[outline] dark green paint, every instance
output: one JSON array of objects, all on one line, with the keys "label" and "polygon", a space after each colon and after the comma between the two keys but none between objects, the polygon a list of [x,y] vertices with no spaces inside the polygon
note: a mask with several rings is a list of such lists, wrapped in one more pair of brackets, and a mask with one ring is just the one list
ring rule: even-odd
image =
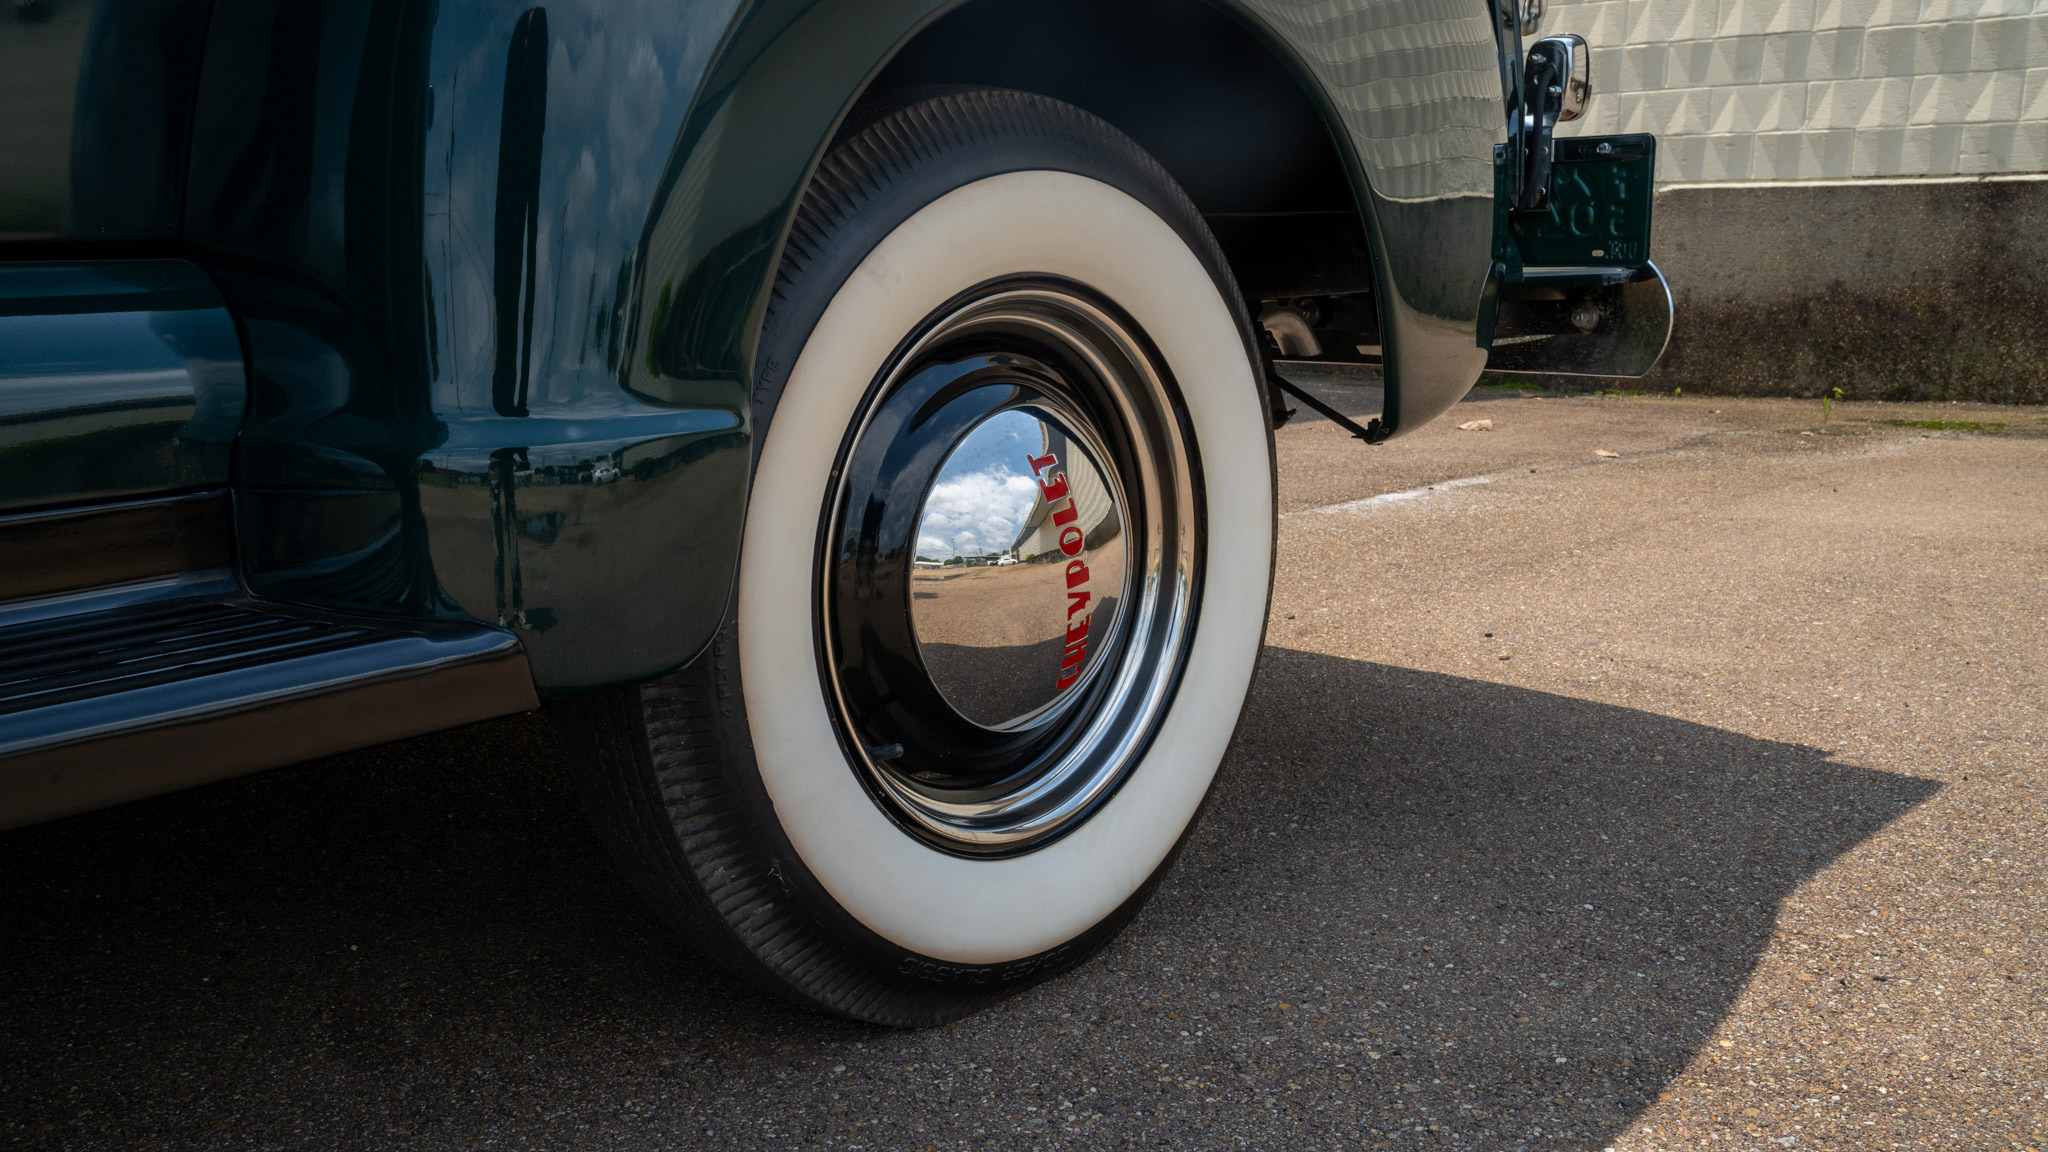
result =
[{"label": "dark green paint", "polygon": [[254,387],[237,463],[244,578],[262,595],[376,614],[474,617],[518,630],[542,686],[561,689],[645,678],[689,659],[723,616],[746,480],[745,394],[737,373],[684,388],[649,370],[649,276],[682,279],[653,226],[676,184],[667,173],[697,90],[730,21],[730,5],[377,1],[220,0],[203,79],[187,236],[218,273],[248,333]]},{"label": "dark green paint", "polygon": [[[234,462],[240,563],[250,588],[267,596],[366,613],[480,618],[518,631],[544,689],[565,690],[647,678],[692,658],[723,618],[735,568],[747,478],[749,386],[778,378],[790,365],[756,362],[754,345],[795,201],[842,115],[905,41],[957,0],[572,0],[535,6],[501,0],[215,0],[206,37],[185,189],[172,169],[139,181],[154,196],[182,199],[180,246],[210,271],[239,321],[249,360],[248,401]],[[1298,78],[1329,124],[1380,258],[1391,424],[1410,427],[1454,402],[1477,375],[1493,252],[1492,149],[1509,138],[1487,0],[1424,0],[1316,14],[1273,0],[1214,0],[1251,28]],[[197,0],[100,0],[128,11],[191,12]],[[177,104],[175,76],[155,81]]]},{"label": "dark green paint", "polygon": [[0,264],[0,512],[220,486],[229,482],[230,444],[242,414],[245,380],[233,323],[212,285],[192,264],[168,260],[81,264]]},{"label": "dark green paint", "polygon": [[1509,142],[1508,57],[1516,49],[1512,31],[1503,36],[1494,0],[1416,0],[1348,6],[1303,5],[1282,0],[1218,0],[1261,29],[1269,45],[1304,78],[1344,156],[1376,260],[1385,382],[1381,434],[1392,436],[1419,426],[1451,407],[1468,392],[1487,359],[1480,325],[1486,313],[1496,239],[1494,157],[1496,146]]},{"label": "dark green paint", "polygon": [[195,88],[211,0],[66,0],[62,3],[0,7],[0,260],[36,253],[51,256],[113,254],[148,245],[166,253],[176,236]]}]

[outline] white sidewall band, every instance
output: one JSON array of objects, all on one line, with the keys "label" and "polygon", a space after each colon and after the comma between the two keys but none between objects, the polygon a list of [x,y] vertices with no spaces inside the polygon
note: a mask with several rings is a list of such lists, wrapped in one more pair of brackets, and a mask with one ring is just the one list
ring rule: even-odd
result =
[{"label": "white sidewall band", "polygon": [[[1101,181],[1063,172],[1031,171],[994,176],[957,189],[915,213],[870,253],[830,302],[793,368],[765,439],[748,509],[739,577],[738,638],[744,696],[760,775],[787,838],[832,898],[871,931],[908,950],[951,963],[987,965],[1043,953],[1087,931],[1128,900],[1160,865],[1196,812],[1228,745],[1247,692],[1263,630],[1273,533],[1271,481],[1264,413],[1233,313],[1201,262],[1168,224],[1133,197]],[[816,530],[837,455],[869,386],[902,339],[943,304],[979,283],[1022,274],[1054,275],[1088,285],[1119,305],[1154,342],[1182,393],[1200,462],[1206,517],[1204,582],[1186,674],[1152,744],[1111,801],[1074,832],[1039,850],[1008,859],[967,859],[939,852],[898,828],[871,800],[835,736],[818,668],[813,604]]]}]

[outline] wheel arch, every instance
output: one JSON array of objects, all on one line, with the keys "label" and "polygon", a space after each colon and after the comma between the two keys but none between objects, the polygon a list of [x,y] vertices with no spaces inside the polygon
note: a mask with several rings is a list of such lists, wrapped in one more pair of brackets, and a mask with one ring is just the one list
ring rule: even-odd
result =
[{"label": "wheel arch", "polygon": [[1351,185],[1356,166],[1335,113],[1319,101],[1320,89],[1288,49],[1241,8],[1193,0],[969,0],[919,31],[874,78],[868,94],[938,83],[1011,88],[1042,94],[1086,109],[1134,139],[1170,173],[1205,216],[1259,213],[1360,210]]},{"label": "wheel arch", "polygon": [[[1263,0],[748,0],[738,5],[706,67],[648,215],[624,320],[628,390],[658,403],[746,406],[742,396],[777,386],[792,366],[759,357],[759,333],[798,203],[826,149],[865,96],[920,82],[1001,84],[1071,100],[1102,115],[1159,157],[1214,224],[1241,210],[1293,213],[1297,203],[1355,223],[1384,336],[1384,427],[1396,434],[1449,408],[1476,380],[1486,357],[1476,326],[1494,251],[1493,148],[1504,134],[1498,49],[1488,0],[1438,0],[1422,7],[1372,5],[1309,15]],[[1154,86],[1099,78],[1140,58]],[[1225,239],[1234,269],[1256,291],[1267,277],[1246,271],[1243,252]],[[736,506],[717,534],[737,565]],[[1016,19],[1030,22],[1035,40],[1005,37]],[[1250,48],[1252,67],[1232,72],[1230,52]],[[1040,46],[1038,53],[1002,49],[1007,39]],[[1176,98],[1213,113],[1197,120]]]},{"label": "wheel arch", "polygon": [[[798,199],[836,135],[864,102],[935,84],[1013,88],[1064,100],[1104,118],[1159,160],[1210,222],[1248,295],[1279,295],[1306,282],[1347,291],[1375,290],[1381,275],[1367,172],[1327,90],[1285,37],[1240,0],[903,0],[883,6],[847,0],[804,6],[759,0],[737,15],[703,82],[643,244],[651,259],[641,293],[652,395],[667,400],[661,379],[699,379],[744,364],[754,380],[788,366],[757,363],[755,341]],[[1316,224],[1278,234],[1234,227],[1251,217],[1313,219]],[[664,236],[685,232],[697,250],[663,276]],[[1338,229],[1346,257],[1334,261],[1326,243]]]}]

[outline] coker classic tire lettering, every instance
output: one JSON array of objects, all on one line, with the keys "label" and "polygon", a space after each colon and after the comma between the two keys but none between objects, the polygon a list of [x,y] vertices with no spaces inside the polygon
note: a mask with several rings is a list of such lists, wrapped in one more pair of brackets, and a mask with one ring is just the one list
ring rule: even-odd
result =
[{"label": "coker classic tire lettering", "polygon": [[[589,749],[582,787],[606,840],[655,907],[741,976],[837,1013],[897,1026],[942,1022],[1083,961],[1133,916],[1189,830],[1237,725],[1264,634],[1274,520],[1271,438],[1243,305],[1199,216],[1163,171],[1125,137],[1082,111],[1035,95],[985,90],[953,93],[899,107],[846,131],[821,166],[798,213],[756,360],[788,366],[780,381],[764,370],[756,395],[758,454],[734,600],[713,648],[689,668],[653,684],[560,706]],[[984,467],[978,444],[1007,436],[1023,448],[987,457],[986,474],[1030,478],[1022,526],[989,512],[1009,545],[1002,563],[923,560],[921,527],[942,484]],[[969,618],[1035,631],[1011,647],[958,630],[955,605]]]}]

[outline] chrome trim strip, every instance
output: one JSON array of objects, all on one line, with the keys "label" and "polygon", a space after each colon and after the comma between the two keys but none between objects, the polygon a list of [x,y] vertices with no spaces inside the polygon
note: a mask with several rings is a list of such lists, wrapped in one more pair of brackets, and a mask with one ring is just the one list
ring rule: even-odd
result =
[{"label": "chrome trim strip", "polygon": [[215,489],[160,498],[42,509],[0,515],[0,554],[16,559],[0,567],[0,602],[52,596],[229,566],[233,558],[231,510],[227,489]]},{"label": "chrome trim strip", "polygon": [[[478,627],[469,642],[424,663],[405,663],[420,656],[416,645],[399,644],[384,654],[392,658],[382,670],[359,669],[341,678],[310,675],[289,688],[250,692],[211,712],[195,709],[160,716],[91,738],[49,743],[0,759],[0,829],[15,827],[538,708],[526,655],[512,636]],[[273,673],[281,665],[251,671]]]},{"label": "chrome trim strip", "polygon": [[0,603],[0,630],[61,617],[99,612],[170,600],[231,597],[239,591],[232,569],[223,567],[184,573],[168,578],[139,581],[4,603]]},{"label": "chrome trim strip", "polygon": [[[509,633],[475,628],[440,636],[407,634],[375,639],[338,651],[306,655],[94,697],[90,697],[0,716],[0,757],[9,757],[145,729],[215,718],[295,698],[345,691],[366,683],[425,674],[475,660],[497,658],[518,650],[518,641]],[[206,699],[188,700],[197,681],[212,688]]]},{"label": "chrome trim strip", "polygon": [[162,496],[149,496],[123,500],[68,504],[63,506],[17,510],[0,513],[0,527],[74,518],[99,514],[190,503],[203,503],[224,498],[228,489],[216,487]]}]

